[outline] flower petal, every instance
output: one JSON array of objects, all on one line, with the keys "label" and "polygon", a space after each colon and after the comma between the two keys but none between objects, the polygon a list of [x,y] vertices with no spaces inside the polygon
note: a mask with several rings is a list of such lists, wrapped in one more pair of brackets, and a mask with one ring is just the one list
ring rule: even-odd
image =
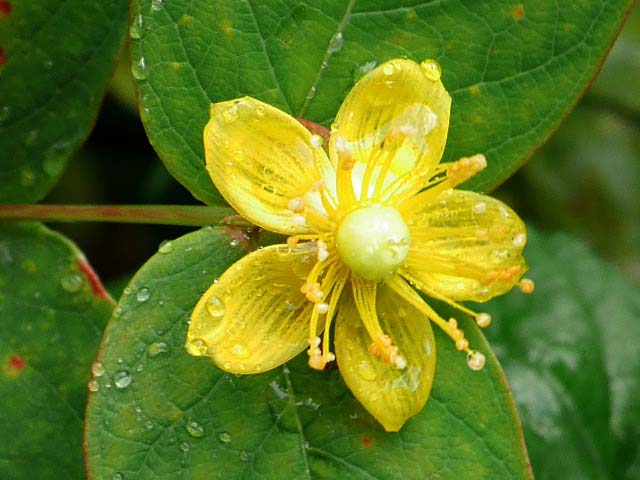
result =
[{"label": "flower petal", "polygon": [[496,199],[469,191],[447,190],[434,199],[427,190],[402,205],[401,209],[409,228],[411,244],[405,265],[399,273],[429,295],[446,297],[451,300],[463,300],[484,301],[510,290],[528,269],[522,255],[526,240],[526,231],[524,223],[510,208]]},{"label": "flower petal", "polygon": [[381,327],[391,338],[394,344],[406,361],[406,368],[400,369],[392,364],[387,364],[371,354],[369,348],[372,341],[361,320],[351,294],[344,292],[336,323],[335,342],[336,354],[342,376],[349,388],[366,409],[380,422],[387,431],[398,431],[407,420],[421,411],[429,396],[433,380],[436,360],[434,335],[428,317],[409,304],[389,287],[383,284],[379,286],[377,297],[377,311]]},{"label": "flower petal", "polygon": [[[335,161],[339,161],[343,168],[338,168],[338,176],[352,174],[356,197],[360,197],[361,189],[371,197],[378,177],[382,175],[378,190],[395,179],[410,172],[414,174],[433,169],[440,160],[446,141],[451,100],[440,79],[439,65],[429,59],[420,65],[410,60],[397,59],[381,65],[361,79],[347,96],[339,111],[333,124],[330,145],[330,156]],[[377,162],[368,175],[365,168],[371,162]]]},{"label": "flower petal", "polygon": [[186,345],[187,350],[194,356],[209,355],[219,368],[232,373],[256,373],[271,369],[287,361],[302,351],[307,345],[312,306],[300,289],[315,262],[314,254],[315,248],[312,243],[305,243],[291,250],[286,245],[273,245],[251,253],[234,264],[210,287],[197,304],[192,314]]},{"label": "flower petal", "polygon": [[307,233],[309,229],[290,208],[290,201],[304,197],[306,207],[323,217],[327,217],[319,194],[312,190],[316,182],[335,175],[326,154],[318,141],[319,137],[313,135],[293,118],[280,110],[249,97],[213,104],[210,111],[211,117],[204,131],[204,141],[207,169],[216,187],[233,208],[252,222],[267,229],[285,234]]}]

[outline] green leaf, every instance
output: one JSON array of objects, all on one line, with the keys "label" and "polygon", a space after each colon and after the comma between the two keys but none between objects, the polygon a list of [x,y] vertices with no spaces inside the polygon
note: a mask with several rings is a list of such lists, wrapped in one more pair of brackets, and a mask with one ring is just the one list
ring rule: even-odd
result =
[{"label": "green leaf", "polygon": [[490,340],[507,373],[523,422],[528,449],[537,479],[594,479],[629,480],[640,478],[640,348],[640,299],[637,289],[611,267],[594,256],[579,241],[565,235],[544,236],[531,231],[527,256],[531,266],[530,276],[536,281],[536,293],[528,298],[515,294],[508,295],[489,304],[495,320],[489,331]]},{"label": "green leaf", "polygon": [[99,282],[77,248],[66,239],[38,224],[6,224],[0,225],[0,478],[15,480],[42,478],[79,478],[84,477],[82,442],[82,429],[91,367],[105,324],[113,309],[113,302],[100,288]]},{"label": "green leaf", "polygon": [[166,2],[155,0],[135,0],[131,27],[133,72],[141,98],[142,116],[150,139],[170,172],[198,198],[208,204],[221,201],[204,168],[202,130],[208,119],[209,103],[250,95],[293,114],[328,126],[353,83],[374,65],[403,55],[416,60],[434,58],[442,65],[443,81],[453,97],[452,115],[445,161],[480,152],[487,154],[489,168],[468,184],[471,189],[488,190],[503,181],[551,134],[591,81],[631,4],[632,0],[587,0],[558,6],[553,0],[461,2],[457,0],[430,2],[329,0],[321,2],[276,1],[262,2],[239,0],[218,3],[205,0]]},{"label": "green leaf", "polygon": [[10,1],[10,11],[3,19],[0,13],[0,44],[5,61],[0,67],[0,174],[0,202],[25,203],[41,199],[55,183],[71,155],[86,138],[92,126],[125,35],[128,15],[128,0],[42,0],[35,2]]},{"label": "green leaf", "polygon": [[[337,370],[317,372],[307,367],[305,352],[286,366],[258,375],[237,376],[223,373],[207,359],[188,356],[184,348],[189,315],[200,296],[225,269],[243,254],[237,242],[218,229],[206,228],[176,240],[152,258],[132,279],[108,327],[100,357],[107,371],[98,381],[101,388],[90,396],[86,429],[88,468],[92,479],[110,479],[118,473],[126,479],[174,479],[178,470],[187,478],[217,478],[412,479],[441,475],[445,478],[503,479],[530,478],[519,425],[510,394],[496,361],[490,356],[483,372],[471,372],[464,357],[443,334],[436,334],[438,362],[432,395],[422,413],[408,422],[399,433],[388,433],[360,406],[347,389]],[[471,343],[486,352],[489,348],[475,329],[467,329]]]}]

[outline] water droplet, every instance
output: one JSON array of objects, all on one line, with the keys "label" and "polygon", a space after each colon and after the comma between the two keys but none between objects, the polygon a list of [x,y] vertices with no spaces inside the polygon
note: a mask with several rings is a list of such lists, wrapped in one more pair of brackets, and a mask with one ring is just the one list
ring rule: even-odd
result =
[{"label": "water droplet", "polygon": [[217,318],[223,317],[225,313],[225,304],[223,300],[217,296],[213,295],[207,300],[206,307],[208,312],[212,317]]},{"label": "water droplet", "polygon": [[478,202],[472,206],[472,211],[477,214],[482,214],[486,212],[487,210],[487,206],[486,202]]},{"label": "water droplet", "polygon": [[161,242],[158,249],[158,252],[163,254],[167,254],[173,252],[174,249],[172,241],[166,240],[162,242]]},{"label": "water droplet", "polygon": [[136,294],[136,298],[138,302],[145,302],[150,298],[151,294],[150,290],[148,288],[144,287],[140,289],[139,289]]},{"label": "water droplet", "polygon": [[43,65],[46,70],[50,70],[53,68],[54,62],[50,59],[49,59],[45,61]]},{"label": "water droplet", "polygon": [[427,78],[433,81],[438,81],[441,76],[441,69],[438,63],[433,60],[426,60],[421,63],[421,68],[423,72]]},{"label": "water droplet", "polygon": [[151,4],[151,10],[152,12],[156,12],[162,10],[163,6],[163,0],[153,0]]},{"label": "water droplet", "polygon": [[124,476],[123,474],[119,472],[115,472],[112,476],[112,480],[124,480]]},{"label": "water droplet", "polygon": [[128,286],[124,288],[123,293],[125,295],[130,295],[132,293],[132,289]]},{"label": "water droplet", "polygon": [[249,456],[246,451],[242,451],[240,455],[240,458],[242,462],[248,462],[249,460]]},{"label": "water droplet", "polygon": [[205,341],[199,338],[194,338],[187,344],[187,348],[190,354],[197,356],[204,356],[208,354],[208,347]]},{"label": "water droplet", "polygon": [[180,445],[180,449],[184,452],[186,453],[187,452],[190,450],[190,445],[188,442],[184,442]]},{"label": "water droplet", "polygon": [[388,63],[383,66],[383,73],[388,76],[392,75],[394,73],[395,69],[394,65],[392,63]]},{"label": "water droplet", "polygon": [[364,379],[368,381],[374,381],[377,377],[377,373],[375,369],[369,362],[365,361],[359,361],[356,372]]},{"label": "water droplet", "polygon": [[116,387],[120,389],[123,389],[127,387],[131,384],[132,380],[132,378],[127,371],[121,371],[116,374],[114,378],[114,382]]},{"label": "water droplet", "polygon": [[168,347],[166,343],[164,342],[155,342],[151,344],[150,344],[147,350],[148,353],[150,357],[155,357],[159,355],[168,351]]},{"label": "water droplet", "polygon": [[146,80],[147,76],[146,67],[146,62],[144,57],[141,57],[138,62],[132,63],[131,70],[133,78],[139,81]]},{"label": "water droplet", "polygon": [[313,134],[310,138],[310,142],[311,144],[314,148],[318,148],[322,147],[323,143],[323,140],[321,136],[317,134]]},{"label": "water droplet", "polygon": [[35,181],[35,176],[33,171],[28,167],[27,167],[22,170],[21,175],[21,185],[26,187],[34,185]]},{"label": "water droplet", "polygon": [[315,97],[316,91],[316,86],[312,86],[309,90],[306,96],[306,100],[311,100]]},{"label": "water droplet", "polygon": [[140,39],[142,34],[143,28],[143,18],[141,14],[140,14],[135,17],[132,22],[129,30],[129,34],[132,39]]},{"label": "water droplet", "polygon": [[526,234],[522,233],[518,233],[513,237],[512,244],[516,247],[523,247],[526,243]]},{"label": "water droplet", "polygon": [[70,153],[69,143],[60,141],[54,144],[44,153],[43,169],[47,174],[53,177],[57,176],[61,172]]},{"label": "water droplet", "polygon": [[105,371],[104,365],[100,362],[94,362],[92,366],[92,372],[93,376],[98,377],[102,377],[100,376],[104,375]]},{"label": "water droplet", "polygon": [[99,389],[99,383],[97,379],[91,379],[88,384],[88,388],[90,392],[97,392]]},{"label": "water droplet", "polygon": [[343,46],[344,42],[344,38],[342,32],[338,32],[331,38],[328,49],[329,53],[334,53],[339,51]]},{"label": "water droplet", "polygon": [[145,427],[148,429],[152,429],[154,425],[152,421],[150,420],[149,420],[145,423]]},{"label": "water droplet", "polygon": [[195,421],[191,421],[193,422],[188,422],[185,426],[185,428],[190,436],[194,437],[195,438],[200,438],[204,436],[204,429],[202,425]]},{"label": "water droplet", "polygon": [[62,277],[60,281],[62,288],[66,291],[70,293],[75,293],[81,290],[84,284],[84,280],[83,276],[76,272],[70,272]]},{"label": "water droplet", "polygon": [[218,435],[218,437],[219,441],[223,443],[230,443],[232,440],[231,435],[227,432],[223,432]]},{"label": "water droplet", "polygon": [[248,353],[245,348],[242,344],[237,344],[232,347],[232,354],[237,357],[243,358],[248,356]]}]

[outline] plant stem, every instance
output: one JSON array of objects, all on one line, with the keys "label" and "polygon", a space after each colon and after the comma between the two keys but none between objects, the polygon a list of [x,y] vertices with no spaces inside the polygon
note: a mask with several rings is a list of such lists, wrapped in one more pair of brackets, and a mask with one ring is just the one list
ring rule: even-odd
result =
[{"label": "plant stem", "polygon": [[154,224],[189,226],[202,226],[220,222],[228,217],[236,215],[233,209],[226,207],[190,206],[156,205],[144,205],[140,206],[126,205],[0,205],[0,220],[37,220],[55,222],[75,222],[79,221]]}]

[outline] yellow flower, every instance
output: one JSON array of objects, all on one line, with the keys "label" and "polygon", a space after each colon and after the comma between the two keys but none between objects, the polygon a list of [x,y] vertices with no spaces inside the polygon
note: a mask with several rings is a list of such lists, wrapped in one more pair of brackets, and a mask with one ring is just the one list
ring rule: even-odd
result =
[{"label": "yellow flower", "polygon": [[[446,140],[451,99],[440,80],[438,63],[396,59],[383,64],[362,78],[345,99],[332,126],[327,157],[320,136],[312,134],[291,116],[249,97],[211,105],[211,118],[204,131],[207,169],[220,194],[243,216],[263,228],[289,236],[287,244],[270,246],[253,252],[231,266],[200,300],[192,314],[186,346],[191,355],[208,356],[224,371],[243,374],[258,373],[277,367],[308,348],[310,367],[320,370],[336,359],[346,384],[369,412],[389,431],[396,431],[425,405],[432,385],[436,358],[431,320],[444,330],[467,355],[470,368],[482,369],[485,356],[471,349],[455,319],[444,320],[416,293],[411,284],[429,296],[452,305],[484,327],[491,323],[489,314],[473,312],[456,301],[485,301],[512,288],[527,269],[521,254],[526,241],[526,229],[517,215],[500,201],[472,192],[452,189],[487,166],[483,154],[440,165]],[[335,353],[330,351],[331,323],[335,323]]]}]

